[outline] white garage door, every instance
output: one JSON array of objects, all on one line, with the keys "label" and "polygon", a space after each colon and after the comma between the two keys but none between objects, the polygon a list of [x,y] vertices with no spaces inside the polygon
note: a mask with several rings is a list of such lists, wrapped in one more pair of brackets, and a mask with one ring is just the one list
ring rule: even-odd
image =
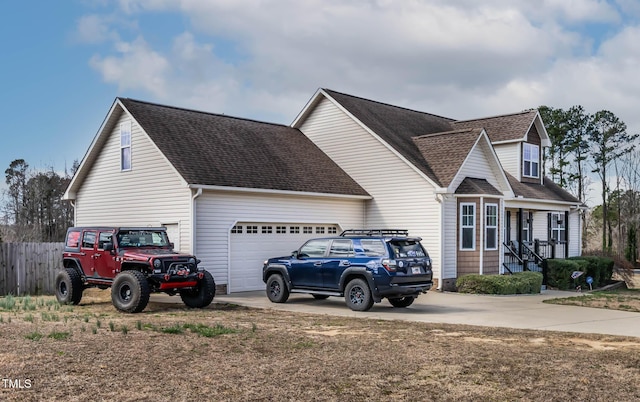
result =
[{"label": "white garage door", "polygon": [[335,235],[340,232],[336,225],[301,224],[279,223],[259,223],[243,222],[238,224],[231,229],[230,272],[230,292],[236,292],[258,290],[262,290],[266,287],[262,279],[262,269],[264,260],[269,258],[290,255],[292,251],[297,249],[309,238]]}]

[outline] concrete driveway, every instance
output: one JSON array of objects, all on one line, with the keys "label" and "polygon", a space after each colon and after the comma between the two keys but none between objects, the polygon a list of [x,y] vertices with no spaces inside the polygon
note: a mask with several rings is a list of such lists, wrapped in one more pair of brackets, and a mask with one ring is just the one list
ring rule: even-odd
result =
[{"label": "concrete driveway", "polygon": [[[281,304],[270,303],[263,291],[235,293],[230,295],[217,295],[214,301],[220,303],[229,303],[258,308],[339,316],[422,322],[460,324],[542,330],[605,334],[640,337],[640,313],[581,307],[546,304],[541,301],[551,298],[576,296],[576,292],[568,292],[547,290],[538,295],[499,296],[461,294],[435,291],[420,296],[413,305],[407,308],[394,308],[385,300],[381,303],[375,304],[369,312],[355,312],[346,307],[343,298],[331,297],[325,300],[314,300],[311,295],[299,294],[292,294],[287,303]],[[172,299],[179,301],[179,297],[168,298],[161,301]]]}]

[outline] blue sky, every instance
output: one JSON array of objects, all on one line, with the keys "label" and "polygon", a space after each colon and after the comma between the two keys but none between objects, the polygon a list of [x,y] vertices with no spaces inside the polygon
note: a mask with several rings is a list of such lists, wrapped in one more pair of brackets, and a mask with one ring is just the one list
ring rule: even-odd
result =
[{"label": "blue sky", "polygon": [[244,117],[289,124],[316,90],[321,87],[459,119],[515,112],[544,104],[560,108],[582,103],[589,113],[607,108],[623,119],[631,132],[640,132],[640,46],[640,0],[537,0],[457,0],[404,1],[280,0],[244,1],[202,0],[92,0],[40,1],[4,1],[0,15],[0,39],[4,55],[0,67],[3,126],[0,167],[5,170],[13,159],[24,158],[33,168],[62,170],[84,154],[116,96],[120,96]]}]

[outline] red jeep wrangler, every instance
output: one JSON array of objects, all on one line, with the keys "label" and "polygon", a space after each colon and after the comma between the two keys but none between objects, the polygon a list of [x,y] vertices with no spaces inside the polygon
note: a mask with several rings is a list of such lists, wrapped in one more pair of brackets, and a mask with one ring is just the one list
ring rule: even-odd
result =
[{"label": "red jeep wrangler", "polygon": [[74,227],[68,229],[63,257],[64,270],[60,271],[56,278],[55,287],[56,297],[60,303],[71,304],[79,304],[84,288],[95,287],[102,289],[110,287],[113,305],[120,311],[132,313],[141,312],[148,304],[150,292],[162,292],[172,295],[179,293],[184,303],[189,307],[200,308],[208,306],[215,296],[215,280],[209,272],[198,266],[199,261],[192,255],[180,254],[173,251],[173,244],[169,242],[165,228],[154,228]]}]

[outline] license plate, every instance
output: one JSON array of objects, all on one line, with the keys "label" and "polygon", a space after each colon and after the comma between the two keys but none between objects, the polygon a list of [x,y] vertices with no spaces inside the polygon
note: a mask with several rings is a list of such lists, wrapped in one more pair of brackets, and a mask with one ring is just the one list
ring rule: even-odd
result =
[{"label": "license plate", "polygon": [[421,272],[421,270],[419,266],[413,266],[412,269],[412,274],[420,274]]}]

